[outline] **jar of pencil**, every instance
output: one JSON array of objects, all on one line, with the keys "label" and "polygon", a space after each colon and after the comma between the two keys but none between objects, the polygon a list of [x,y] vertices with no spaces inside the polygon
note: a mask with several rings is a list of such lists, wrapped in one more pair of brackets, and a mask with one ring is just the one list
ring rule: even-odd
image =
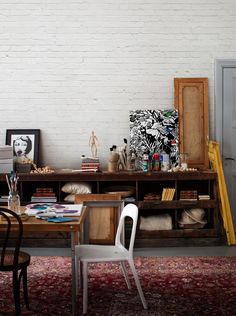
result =
[{"label": "jar of pencil", "polygon": [[6,175],[6,179],[8,186],[9,190],[8,203],[8,208],[14,212],[20,215],[20,197],[17,190],[17,183],[19,178],[17,175],[17,173],[12,171],[9,175]]},{"label": "jar of pencil", "polygon": [[11,191],[9,192],[8,201],[8,208],[17,214],[20,215],[20,197],[18,193],[18,191]]}]

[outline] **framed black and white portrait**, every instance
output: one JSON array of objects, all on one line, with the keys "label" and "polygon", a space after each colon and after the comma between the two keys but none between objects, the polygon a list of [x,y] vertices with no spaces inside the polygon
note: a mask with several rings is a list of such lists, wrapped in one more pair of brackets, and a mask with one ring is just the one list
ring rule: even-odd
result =
[{"label": "framed black and white portrait", "polygon": [[11,145],[13,148],[13,153],[14,161],[17,162],[23,162],[29,160],[29,159],[33,161],[36,165],[38,164],[39,148],[39,142],[40,130],[38,129],[10,129],[6,130],[6,145]]}]

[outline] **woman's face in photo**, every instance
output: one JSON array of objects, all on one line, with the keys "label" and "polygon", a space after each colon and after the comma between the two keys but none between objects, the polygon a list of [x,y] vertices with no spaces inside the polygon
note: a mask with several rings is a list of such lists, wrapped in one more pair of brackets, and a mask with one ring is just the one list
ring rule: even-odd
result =
[{"label": "woman's face in photo", "polygon": [[27,141],[26,141],[21,138],[17,138],[14,143],[14,148],[16,155],[16,156],[21,157],[21,156],[25,156],[26,152],[27,145]]}]

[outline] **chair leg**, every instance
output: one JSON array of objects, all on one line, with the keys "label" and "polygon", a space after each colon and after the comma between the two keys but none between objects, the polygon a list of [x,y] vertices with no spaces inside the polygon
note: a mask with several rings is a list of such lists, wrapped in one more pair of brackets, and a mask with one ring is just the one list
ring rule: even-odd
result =
[{"label": "chair leg", "polygon": [[120,264],[124,277],[127,285],[128,290],[129,289],[131,289],[131,285],[129,280],[127,271],[125,265],[124,261],[121,261]]},{"label": "chair leg", "polygon": [[83,313],[86,314],[87,312],[88,293],[88,264],[87,262],[83,262]]},{"label": "chair leg", "polygon": [[76,291],[76,295],[78,295],[78,259],[75,255],[75,277]]},{"label": "chair leg", "polygon": [[128,260],[131,270],[133,274],[137,289],[138,289],[139,295],[143,305],[144,309],[148,309],[147,303],[144,296],[141,285],[139,279],[138,274],[137,276],[136,268],[135,268],[133,260]]},{"label": "chair leg", "polygon": [[23,269],[22,272],[23,283],[24,297],[24,301],[25,305],[27,308],[28,310],[29,308],[28,293],[27,277],[27,267]]},{"label": "chair leg", "polygon": [[79,289],[82,289],[82,268],[81,270],[82,266],[81,262],[77,257],[76,259],[76,268],[75,272],[76,282],[76,295],[80,294],[79,293]]},{"label": "chair leg", "polygon": [[20,285],[18,277],[18,271],[13,271],[13,292],[14,296],[15,310],[16,316],[20,316],[21,312],[20,299]]},{"label": "chair leg", "polygon": [[77,260],[76,262],[75,269],[76,285],[76,295],[80,294],[79,293],[79,290],[83,288],[83,282],[82,269],[82,265],[80,260]]}]

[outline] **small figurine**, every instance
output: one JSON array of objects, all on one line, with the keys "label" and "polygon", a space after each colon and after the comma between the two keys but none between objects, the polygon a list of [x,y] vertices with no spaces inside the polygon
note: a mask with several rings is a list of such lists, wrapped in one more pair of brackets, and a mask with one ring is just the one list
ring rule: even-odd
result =
[{"label": "small figurine", "polygon": [[89,140],[89,144],[91,151],[92,157],[95,158],[97,157],[97,153],[98,139],[95,134],[93,130]]},{"label": "small figurine", "polygon": [[127,146],[127,139],[125,138],[122,140],[124,141],[124,145],[119,147],[118,150],[118,151],[120,158],[118,164],[118,169],[121,170],[127,170],[128,168],[128,163]]}]

